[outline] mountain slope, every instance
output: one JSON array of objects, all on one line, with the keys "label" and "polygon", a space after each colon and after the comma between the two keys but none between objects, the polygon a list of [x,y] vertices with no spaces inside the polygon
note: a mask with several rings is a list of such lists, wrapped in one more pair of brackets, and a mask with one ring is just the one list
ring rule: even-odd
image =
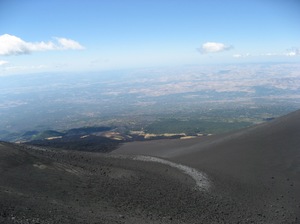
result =
[{"label": "mountain slope", "polygon": [[156,156],[168,159],[175,162],[190,166],[199,170],[206,172],[213,181],[215,187],[214,192],[241,202],[242,205],[253,209],[258,208],[261,210],[263,215],[267,214],[277,218],[277,223],[284,222],[280,218],[285,217],[289,217],[296,222],[296,217],[300,217],[300,110],[274,120],[270,122],[261,124],[253,127],[220,136],[213,136],[204,138],[188,140],[159,141],[146,143],[135,143],[124,145],[114,153],[131,154],[138,154]]},{"label": "mountain slope", "polygon": [[[273,121],[226,135],[187,140],[166,140],[130,143],[123,146],[111,154],[92,153],[58,149],[50,149],[0,142],[0,223],[41,223],[45,224],[66,223],[213,223],[299,223],[300,211],[300,173],[299,148],[300,110]],[[205,178],[197,179],[200,183],[205,180],[210,184],[206,191],[195,187],[195,181],[187,171],[195,173],[198,169]],[[139,154],[162,157],[166,160],[149,157],[138,157]],[[126,156],[119,154],[132,154]]]},{"label": "mountain slope", "polygon": [[[247,180],[256,169],[277,170],[281,172],[285,172],[294,177],[299,177],[299,167],[296,166],[300,163],[300,110],[269,122],[235,132],[219,136],[213,136],[202,138],[186,140],[174,140],[166,141],[162,140],[147,142],[137,142],[125,144],[113,153],[130,154],[136,154],[156,156],[166,158],[192,166],[196,168],[219,172],[241,178],[247,173],[249,176]],[[244,171],[241,176],[240,171]]]},{"label": "mountain slope", "polygon": [[[0,223],[11,224],[15,223],[24,224],[32,223],[49,224],[63,223],[67,224],[88,223],[120,223],[137,224],[142,223],[155,224],[188,223],[218,223],[226,218],[225,214],[232,212],[232,219],[237,220],[240,212],[237,204],[212,195],[195,188],[194,180],[174,167],[165,164],[135,160],[130,158],[110,156],[106,154],[81,152],[82,151],[53,150],[36,147],[31,147],[2,142],[0,142]],[[204,211],[215,211],[217,204],[222,206],[222,210],[210,213]]]},{"label": "mountain slope", "polygon": [[277,173],[284,176],[286,175],[292,178],[300,179],[300,110],[293,113],[275,120],[269,123],[266,123],[225,136],[209,139],[205,142],[200,142],[186,149],[183,149],[175,154],[168,156],[171,158],[198,168],[214,170],[225,175],[227,174],[242,179],[248,179],[258,175],[264,175],[264,172]]}]

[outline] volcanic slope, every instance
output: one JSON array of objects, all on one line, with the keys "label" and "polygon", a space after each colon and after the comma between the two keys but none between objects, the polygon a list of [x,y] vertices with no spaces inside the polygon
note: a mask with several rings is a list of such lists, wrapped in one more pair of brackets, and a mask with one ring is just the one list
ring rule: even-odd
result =
[{"label": "volcanic slope", "polygon": [[13,223],[23,224],[34,223],[46,224],[63,223],[71,224],[84,223],[126,223],[130,224],[151,223],[157,224],[168,223],[221,223],[225,220],[237,221],[242,211],[236,203],[210,193],[210,182],[203,186],[202,177],[206,181],[205,177],[196,171],[185,166],[180,166],[165,160],[154,159],[153,161],[143,161],[149,159],[144,157],[111,155],[98,153],[41,148],[37,147],[0,142],[0,223],[8,224]]},{"label": "volcanic slope", "polygon": [[299,223],[300,197],[300,157],[299,148],[300,110],[289,115],[261,125],[226,135],[187,140],[166,140],[126,144],[112,153],[108,154],[44,148],[0,142],[0,223],[18,223],[22,224],[35,223],[47,224],[62,223],[158,223]]},{"label": "volcanic slope", "polygon": [[113,153],[143,155],[165,158],[171,161],[189,166],[206,173],[213,183],[212,193],[234,201],[252,215],[248,216],[241,212],[239,221],[252,220],[256,215],[255,222],[268,223],[300,223],[300,114],[300,110],[297,111],[269,122],[232,133],[219,136],[213,136],[187,140],[179,140],[140,142],[129,143],[122,146]]}]

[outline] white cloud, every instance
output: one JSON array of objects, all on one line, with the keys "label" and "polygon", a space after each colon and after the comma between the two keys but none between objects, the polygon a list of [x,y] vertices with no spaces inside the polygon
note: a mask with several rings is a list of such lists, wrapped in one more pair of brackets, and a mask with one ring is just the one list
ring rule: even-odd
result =
[{"label": "white cloud", "polygon": [[235,58],[239,58],[244,57],[240,54],[234,54],[233,57]]},{"label": "white cloud", "polygon": [[58,42],[60,45],[61,49],[67,49],[80,50],[85,48],[82,46],[77,42],[73,40],[65,38],[55,38]]},{"label": "white cloud", "polygon": [[287,52],[273,53],[269,53],[261,54],[261,56],[287,56],[289,57],[300,56],[300,48],[299,48],[293,47],[295,48],[291,48],[287,50],[285,51]]},{"label": "white cloud", "polygon": [[282,54],[274,53],[265,53],[267,54],[262,54],[262,56],[280,56]]},{"label": "white cloud", "polygon": [[248,53],[244,54],[240,54],[240,53],[232,55],[235,58],[243,58],[251,56],[256,57],[261,57],[259,56],[266,57],[280,57],[285,56],[289,57],[300,56],[300,48],[293,48],[291,49],[290,49],[285,52],[281,52],[277,53],[273,52],[272,54],[272,52],[257,54],[252,55]]},{"label": "white cloud", "polygon": [[85,48],[82,46],[77,42],[73,40],[64,38],[55,38],[56,42],[49,41],[47,42],[42,41],[40,42],[27,42],[18,37],[12,35],[6,34],[0,36],[0,55],[8,56],[9,55],[13,55],[28,54],[37,51],[58,50],[69,50],[67,49],[76,50],[80,50]]},{"label": "white cloud", "polygon": [[10,63],[8,61],[0,60],[0,66]]},{"label": "white cloud", "polygon": [[291,48],[293,49],[289,49],[287,53],[284,55],[288,56],[292,56],[291,57],[300,55],[300,48]]},{"label": "white cloud", "polygon": [[245,53],[247,54],[234,54],[233,57],[236,58],[243,58],[251,56],[249,53]]},{"label": "white cloud", "polygon": [[224,51],[232,49],[232,46],[226,45],[222,43],[212,42],[207,42],[203,44],[202,44],[201,48],[198,49],[200,53],[204,54],[209,53],[215,53]]},{"label": "white cloud", "polygon": [[9,66],[3,66],[1,69],[0,77],[1,76],[3,76],[11,74],[31,73],[46,71],[48,67],[49,66],[43,65],[13,65]]}]

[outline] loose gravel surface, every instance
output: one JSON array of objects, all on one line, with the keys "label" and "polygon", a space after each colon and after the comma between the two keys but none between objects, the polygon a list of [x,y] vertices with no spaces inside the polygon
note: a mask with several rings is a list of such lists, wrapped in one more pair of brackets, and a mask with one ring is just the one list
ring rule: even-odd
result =
[{"label": "loose gravel surface", "polygon": [[5,143],[0,143],[0,223],[43,223],[47,224],[58,223],[223,223],[238,219],[245,209],[236,202],[228,198],[213,193],[213,189],[205,190],[195,188],[196,184],[194,179],[177,168],[164,164],[151,161],[141,161],[128,158],[117,158],[103,154],[56,150],[33,148]]},{"label": "loose gravel surface", "polygon": [[[196,188],[197,184],[194,178],[176,167],[154,161],[138,160],[129,157],[111,156],[104,154],[64,151],[23,147],[1,142],[0,147],[0,223],[18,223],[22,224],[33,223],[49,224],[56,223],[296,223],[297,219],[293,214],[286,211],[279,202],[272,204],[269,208],[262,210],[263,202],[251,201],[251,193],[257,196],[258,192],[249,192],[244,198],[232,197],[231,191],[245,186],[232,184],[233,189],[227,190],[228,184],[224,185],[224,189],[220,191],[220,180],[209,179],[209,188]],[[262,204],[256,207],[252,204]],[[279,196],[279,200],[285,199]],[[251,186],[247,189],[251,191]]]},{"label": "loose gravel surface", "polygon": [[151,223],[155,224],[182,223],[192,224],[207,223],[257,223],[283,224],[300,223],[300,110],[280,119],[235,133],[201,139],[158,141],[127,144],[109,154],[41,148],[0,142],[0,223],[38,224],[85,223],[126,223],[130,224]]},{"label": "loose gravel surface", "polygon": [[[112,152],[113,154],[150,156],[165,159],[174,163],[181,164],[205,173],[212,184],[210,193],[225,200],[229,200],[231,206],[233,201],[235,205],[239,204],[237,211],[235,206],[230,211],[226,223],[300,223],[300,110],[299,110],[275,120],[235,132],[225,134],[218,136],[201,137],[196,139],[184,140],[165,140],[142,142],[135,142],[124,144],[118,149]],[[218,211],[228,208],[222,205]],[[235,217],[236,212],[239,212],[239,217]]]}]

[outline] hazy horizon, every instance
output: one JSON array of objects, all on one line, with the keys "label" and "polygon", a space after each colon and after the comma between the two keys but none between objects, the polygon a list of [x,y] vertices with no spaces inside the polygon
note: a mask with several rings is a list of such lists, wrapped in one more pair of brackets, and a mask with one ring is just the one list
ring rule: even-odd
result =
[{"label": "hazy horizon", "polygon": [[[140,1],[134,0],[92,1],[35,1],[1,0],[0,5],[0,114],[3,118],[0,123],[2,132],[16,133],[22,137],[23,132],[34,130],[42,131],[49,129],[61,130],[70,128],[103,125],[118,127],[119,133],[134,131],[163,132],[212,133],[216,133],[259,123],[267,119],[279,116],[299,108],[300,100],[300,31],[299,27],[300,15],[300,4],[297,0],[211,1]],[[224,129],[218,130],[211,122],[217,122]],[[170,128],[164,129],[164,124]]]}]

